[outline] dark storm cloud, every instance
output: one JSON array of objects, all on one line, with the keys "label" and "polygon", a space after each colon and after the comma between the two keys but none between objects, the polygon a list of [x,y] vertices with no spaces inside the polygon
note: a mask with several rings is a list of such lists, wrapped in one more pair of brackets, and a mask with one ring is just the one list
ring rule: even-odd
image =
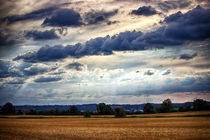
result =
[{"label": "dark storm cloud", "polygon": [[95,11],[93,10],[87,13],[85,13],[84,18],[85,23],[88,24],[95,24],[103,22],[105,22],[105,21],[110,24],[112,22],[108,21],[108,17],[109,18],[117,14],[118,12],[118,10],[108,11],[110,12],[102,11]]},{"label": "dark storm cloud", "polygon": [[158,3],[159,8],[164,11],[166,11],[180,8],[180,9],[188,7],[192,2],[187,0],[183,1],[177,0],[173,1],[165,1]]},{"label": "dark storm cloud", "polygon": [[111,36],[113,37],[108,36],[104,37],[99,37],[88,41],[83,44],[77,43],[79,44],[65,46],[61,45],[52,46],[52,47],[48,46],[42,47],[38,51],[32,52],[17,56],[14,60],[22,59],[25,61],[31,62],[48,61],[52,61],[65,58],[69,56],[71,57],[78,58],[85,56],[94,55],[108,55],[113,54],[113,51],[127,51],[131,50],[134,51],[145,50],[155,48],[162,48],[170,46],[175,46],[182,45],[190,41],[202,41],[210,37],[210,10],[197,6],[195,9],[191,10],[184,14],[178,12],[169,16],[162,22],[163,26],[156,30],[155,31],[143,34],[142,32],[138,31],[131,31],[123,32],[117,35]]},{"label": "dark storm cloud", "polygon": [[179,58],[181,59],[188,60],[192,59],[197,56],[197,53],[193,53],[195,54],[182,54]]},{"label": "dark storm cloud", "polygon": [[80,43],[73,45],[61,46],[63,45],[58,45],[50,47],[51,46],[47,46],[40,48],[37,52],[33,52],[27,53],[23,55],[17,56],[14,60],[24,59],[24,61],[31,62],[48,61],[52,61],[68,57],[68,56],[76,58],[79,58],[84,56],[93,55],[108,55],[113,54],[113,51],[135,50],[145,49],[140,47],[138,49],[136,46],[132,46],[131,43],[134,40],[138,37],[142,35],[142,34],[143,33],[134,31],[132,32],[124,32],[114,36],[110,37],[111,36],[101,37],[96,38],[88,41],[84,44],[80,44]]},{"label": "dark storm cloud", "polygon": [[73,10],[69,9],[61,9],[57,10],[54,14],[53,13],[51,17],[47,17],[44,21],[42,25],[47,26],[57,26],[61,27],[74,26],[72,27],[81,26],[83,24],[82,21],[80,14]]},{"label": "dark storm cloud", "polygon": [[149,6],[142,6],[144,7],[140,7],[136,10],[134,10],[130,13],[133,14],[138,15],[149,16],[154,15],[158,13],[153,7]]},{"label": "dark storm cloud", "polygon": [[26,31],[25,33],[25,37],[28,39],[32,38],[34,40],[38,40],[36,41],[42,40],[46,40],[59,39],[59,37],[56,33],[54,29],[50,29],[52,30],[39,31],[33,30],[35,31]]},{"label": "dark storm cloud", "polygon": [[45,8],[33,11],[33,12],[22,15],[18,15],[10,16],[0,19],[0,21],[5,21],[9,24],[11,24],[19,21],[32,20],[38,20],[46,17],[54,13],[58,8],[59,7],[48,7],[50,8]]},{"label": "dark storm cloud", "polygon": [[83,66],[82,64],[78,62],[73,62],[75,63],[72,63],[66,66],[68,69],[73,69],[79,71],[81,71]]},{"label": "dark storm cloud", "polygon": [[170,26],[166,27],[165,34],[167,36],[174,39],[186,41],[185,40],[191,41],[196,40],[203,40],[210,37],[210,9],[203,9],[202,7],[198,6],[196,8],[190,11],[185,14],[183,14],[180,12],[175,13],[168,17],[166,17],[164,21]]},{"label": "dark storm cloud", "polygon": [[41,77],[33,81],[38,82],[52,82],[59,81],[63,78],[59,77]]},{"label": "dark storm cloud", "polygon": [[7,34],[0,32],[0,47],[5,46],[13,46],[13,45],[18,43],[19,41],[15,39],[12,35],[8,34]]},{"label": "dark storm cloud", "polygon": [[149,76],[154,75],[154,72],[150,70],[149,70],[145,72],[144,75],[148,75]]}]

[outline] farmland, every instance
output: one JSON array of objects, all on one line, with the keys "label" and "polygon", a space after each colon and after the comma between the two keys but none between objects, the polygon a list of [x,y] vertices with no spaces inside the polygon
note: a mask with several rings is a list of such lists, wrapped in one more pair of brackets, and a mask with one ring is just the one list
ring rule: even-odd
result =
[{"label": "farmland", "polygon": [[[83,118],[80,116],[75,117],[69,116],[60,116],[56,117],[44,116],[1,116],[0,121],[0,139],[26,140],[30,139],[34,140],[39,139],[59,139],[74,140],[79,139],[84,140],[88,139],[95,140],[124,140],[131,139],[135,140],[154,139],[187,139],[191,140],[196,139],[210,139],[210,117],[205,115],[210,114],[210,111],[199,112],[195,112],[175,113],[143,115],[136,115],[136,117],[144,116],[145,118],[111,118],[103,116],[98,117],[93,115],[94,118]],[[8,118],[2,118],[4,117],[10,117]],[[198,116],[199,115],[203,115],[205,116]],[[159,116],[163,116],[162,118]]]}]

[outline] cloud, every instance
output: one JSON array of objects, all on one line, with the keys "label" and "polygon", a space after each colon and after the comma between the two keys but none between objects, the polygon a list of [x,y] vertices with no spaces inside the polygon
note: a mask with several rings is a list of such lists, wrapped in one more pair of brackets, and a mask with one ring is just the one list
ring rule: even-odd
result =
[{"label": "cloud", "polygon": [[19,78],[15,78],[17,79],[12,79],[12,81],[6,82],[6,84],[10,84],[15,85],[24,84],[24,80]]},{"label": "cloud", "polygon": [[0,60],[0,68],[1,66],[0,73],[0,78],[17,77],[27,78],[33,76],[43,74],[47,72],[53,71],[57,69],[57,67],[53,65],[51,66],[45,64],[39,63],[34,64],[22,62],[23,63],[19,63],[11,61]]},{"label": "cloud", "polygon": [[120,87],[117,87],[117,94],[120,95],[141,95],[148,94],[146,95],[155,94],[173,93],[178,92],[209,92],[210,90],[209,83],[210,85],[210,78],[208,77],[203,77],[194,77],[176,78],[168,78],[163,80],[159,79],[154,80],[150,81],[151,82],[146,81],[146,82],[142,79],[141,83],[136,84],[132,83],[132,81],[127,82],[125,86],[120,85]]},{"label": "cloud", "polygon": [[197,53],[193,53],[195,54],[183,54],[178,58],[181,59],[188,60],[192,59],[197,56]]},{"label": "cloud", "polygon": [[44,22],[41,24],[44,26],[50,26],[67,27],[69,26],[74,27],[81,26],[83,24],[82,21],[80,14],[73,10],[69,9],[60,9],[58,10],[54,13],[53,13],[51,17],[49,17],[45,18]]},{"label": "cloud", "polygon": [[169,25],[165,28],[165,35],[169,37],[169,38],[186,41],[186,40],[190,41],[203,40],[210,37],[210,27],[209,29],[210,23],[210,9],[205,9],[199,6],[198,5],[195,9],[191,10],[184,14],[183,14],[180,12],[178,12],[169,16],[169,17],[164,18],[166,19],[163,21]]},{"label": "cloud", "polygon": [[140,7],[136,10],[132,10],[131,14],[138,15],[149,16],[154,15],[158,13],[153,7],[149,6],[142,6],[144,7]]},{"label": "cloud", "polygon": [[45,73],[45,72],[49,71],[49,70],[48,66],[47,66],[43,64],[34,64],[31,66],[23,69],[23,71],[24,75],[29,76],[31,76]]},{"label": "cloud", "polygon": [[78,62],[74,62],[66,66],[68,69],[73,69],[79,71],[81,71],[83,68],[83,64],[82,64]]},{"label": "cloud", "polygon": [[180,8],[180,9],[188,7],[191,3],[192,2],[187,0],[183,1],[177,0],[178,1],[174,0],[176,1],[165,1],[158,3],[158,7],[164,11],[167,11]]},{"label": "cloud", "polygon": [[117,14],[118,12],[118,10],[108,11],[109,12],[103,11],[96,11],[92,10],[92,11],[85,13],[84,18],[84,22],[87,24],[95,24],[105,22],[107,22],[107,24],[111,24],[113,22],[108,21],[108,17],[109,18]]},{"label": "cloud", "polygon": [[11,64],[7,61],[0,60],[0,78],[5,78],[10,76],[9,69],[10,65]]},{"label": "cloud", "polygon": [[26,31],[25,33],[25,37],[28,39],[32,38],[34,40],[38,40],[36,41],[42,40],[46,40],[59,39],[59,37],[56,33],[54,29],[50,29],[52,30],[38,31]]},{"label": "cloud", "polygon": [[144,74],[144,75],[148,75],[149,76],[154,75],[154,72],[151,70],[147,70]]},{"label": "cloud", "polygon": [[50,46],[46,46],[41,48],[36,52],[31,52],[21,55],[20,55],[13,59],[16,60],[24,59],[24,61],[29,62],[50,61],[54,61],[56,60],[65,58],[69,56],[76,58],[79,58],[84,56],[93,55],[108,55],[113,54],[112,50],[113,51],[134,50],[132,49],[145,49],[143,48],[131,48],[134,47],[130,45],[133,40],[134,40],[142,34],[141,32],[137,32],[135,31],[131,32],[127,31],[129,32],[124,32],[114,36],[110,37],[111,36],[101,37],[96,38],[88,41],[84,44],[80,44],[80,43],[73,45],[61,46],[63,45]]},{"label": "cloud", "polygon": [[196,0],[197,3],[205,7],[209,7],[208,8],[210,7],[210,1],[208,0]]},{"label": "cloud", "polygon": [[169,16],[162,22],[163,26],[159,28],[154,31],[147,33],[143,33],[140,31],[131,31],[133,32],[128,31],[120,33],[111,37],[109,36],[104,37],[100,37],[93,39],[89,40],[83,44],[78,43],[74,45],[69,45],[65,46],[61,45],[49,46],[45,46],[34,52],[29,52],[25,54],[17,56],[14,60],[18,60],[22,59],[27,62],[52,61],[62,59],[67,57],[80,58],[84,56],[97,55],[110,55],[114,53],[114,51],[135,51],[146,50],[154,48],[161,48],[182,45],[190,41],[202,41],[210,37],[210,9],[204,9],[198,5],[195,9],[191,10],[184,14],[178,12]]},{"label": "cloud", "polygon": [[45,8],[37,10],[34,11],[26,14],[20,15],[16,15],[10,16],[0,19],[1,23],[2,22],[6,21],[8,24],[12,24],[16,22],[30,20],[38,20],[46,17],[54,13],[58,8],[59,7],[48,7],[50,8]]},{"label": "cloud", "polygon": [[5,46],[14,46],[12,45],[17,44],[21,42],[19,41],[13,38],[15,37],[11,36],[13,35],[7,34],[0,32],[0,47]]},{"label": "cloud", "polygon": [[59,77],[51,77],[53,76],[49,77],[45,77],[41,76],[43,77],[38,78],[35,80],[33,81],[38,82],[52,82],[59,81],[63,78]]},{"label": "cloud", "polygon": [[161,75],[169,75],[171,72],[171,70],[168,70]]}]

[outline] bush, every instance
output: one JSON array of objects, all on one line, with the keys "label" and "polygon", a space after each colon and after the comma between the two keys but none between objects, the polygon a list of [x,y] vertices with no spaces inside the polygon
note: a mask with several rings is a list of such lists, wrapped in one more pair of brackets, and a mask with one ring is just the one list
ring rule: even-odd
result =
[{"label": "bush", "polygon": [[119,108],[116,108],[115,111],[115,117],[118,118],[126,117],[126,115],[125,111]]},{"label": "bush", "polygon": [[89,111],[84,111],[83,114],[85,118],[90,118],[91,116],[91,112]]}]

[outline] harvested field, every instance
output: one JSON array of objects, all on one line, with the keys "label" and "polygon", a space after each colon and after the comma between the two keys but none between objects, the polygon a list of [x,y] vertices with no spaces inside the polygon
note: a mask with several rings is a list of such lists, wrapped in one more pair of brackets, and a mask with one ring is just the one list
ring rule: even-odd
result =
[{"label": "harvested field", "polygon": [[210,140],[210,117],[171,117],[167,118],[56,118],[34,119],[0,118],[0,139],[7,140],[11,139],[14,140],[26,140],[30,139],[34,140],[39,139],[47,140],[48,139],[53,140],[57,139],[72,140],[88,140],[86,139],[95,140],[129,140],[127,139],[136,140],[142,140],[147,139],[151,140],[156,139],[172,139],[179,140],[183,139],[187,140],[202,139]]}]

